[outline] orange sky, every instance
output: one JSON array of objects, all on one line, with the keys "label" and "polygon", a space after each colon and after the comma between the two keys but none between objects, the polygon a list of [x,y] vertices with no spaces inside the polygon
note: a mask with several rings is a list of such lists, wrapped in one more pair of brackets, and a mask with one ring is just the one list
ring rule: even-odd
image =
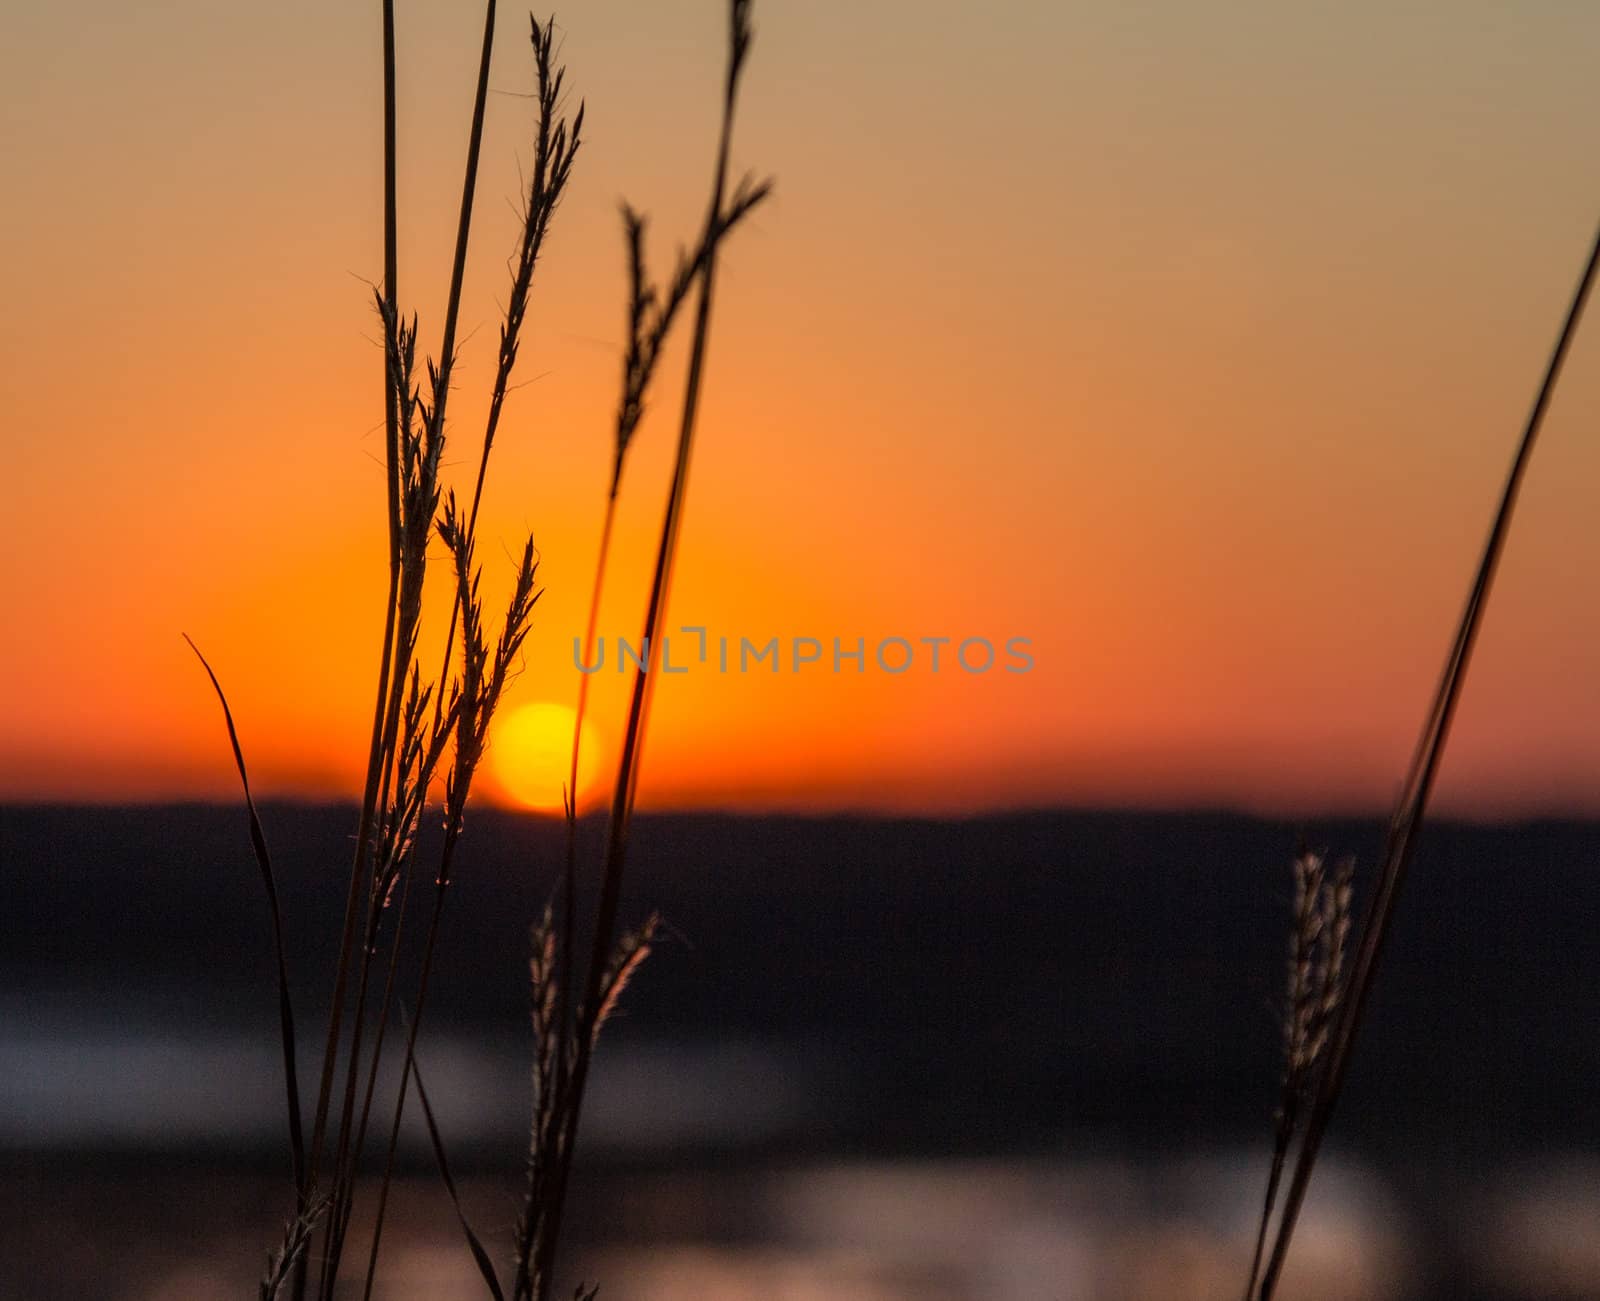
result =
[{"label": "orange sky", "polygon": [[[1600,208],[1598,10],[1583,4],[1351,4],[1320,18],[1263,3],[968,6],[763,0],[736,160],[777,174],[780,192],[728,249],[672,616],[734,636],[1032,638],[1031,674],[694,674],[663,682],[644,770],[645,804],[945,809],[1104,801],[1303,810],[1383,806],[1400,778],[1509,455]],[[382,612],[383,541],[379,369],[365,279],[380,273],[377,5],[187,3],[42,6],[8,16],[0,54],[0,346],[11,499],[0,672],[10,691],[0,749],[0,798],[231,797],[235,788],[214,703],[178,632],[193,634],[227,684],[259,786],[269,793],[348,797],[357,789]],[[588,98],[588,141],[551,238],[479,528],[488,588],[503,590],[523,530],[536,531],[546,591],[511,704],[574,697],[571,639],[583,616],[607,466],[624,288],[615,203],[623,195],[654,213],[658,264],[699,213],[709,163],[723,17],[719,4],[609,0],[562,13],[572,87]],[[1600,807],[1600,612],[1591,571],[1600,549],[1600,318],[1580,337],[1526,490],[1443,777],[1443,805],[1472,814]],[[479,28],[459,4],[401,4],[402,287],[436,340]],[[453,423],[458,476],[475,457],[530,113],[526,99],[492,95]],[[677,387],[666,384],[629,467],[604,631],[636,638],[667,472]],[[504,12],[494,88],[526,89],[526,17]],[[597,734],[616,735],[622,680],[596,685]]]}]

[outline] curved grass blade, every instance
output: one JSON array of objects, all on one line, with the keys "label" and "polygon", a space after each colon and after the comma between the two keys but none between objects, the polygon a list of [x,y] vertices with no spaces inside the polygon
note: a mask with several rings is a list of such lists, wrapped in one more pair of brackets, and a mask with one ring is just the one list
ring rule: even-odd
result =
[{"label": "curved grass blade", "polygon": [[285,1077],[290,1138],[296,1190],[303,1208],[306,1190],[305,1154],[296,1066],[294,1018],[288,982],[280,907],[273,871],[263,829],[251,793],[245,760],[230,707],[216,674],[192,639],[182,634],[207,674],[221,706],[248,813],[250,838],[261,873],[270,909],[277,969],[281,1038]]},{"label": "curved grass blade", "polygon": [[424,1084],[419,1062],[413,1054],[410,1067],[440,1174],[481,1275],[495,1301],[504,1301],[504,1295],[491,1260],[479,1237],[472,1228],[465,1214],[450,1169],[443,1141]]}]

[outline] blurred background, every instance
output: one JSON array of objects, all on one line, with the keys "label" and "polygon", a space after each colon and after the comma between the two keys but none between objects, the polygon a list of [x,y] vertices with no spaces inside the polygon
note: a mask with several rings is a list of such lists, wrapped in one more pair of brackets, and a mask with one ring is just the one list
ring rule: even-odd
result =
[{"label": "blurred background", "polygon": [[[564,1269],[615,1299],[1231,1299],[1243,1291],[1276,1098],[1292,860],[1302,836],[1368,871],[1511,450],[1599,209],[1600,5],[1420,0],[956,4],[956,0],[760,0],[733,161],[777,178],[776,196],[727,244],[671,617],[733,638],[1029,638],[1032,673],[688,673],[656,693],[624,918],[661,910],[667,928],[599,1051]],[[11,545],[0,571],[0,681],[0,1294],[35,1300],[171,1301],[250,1294],[290,1203],[268,920],[213,699],[178,632],[193,633],[230,691],[278,865],[303,1046],[319,1044],[348,867],[383,590],[382,398],[371,289],[382,268],[379,5],[78,2],[0,15],[0,389]],[[1529,478],[1437,790],[1442,823],[1427,827],[1283,1294],[1308,1301],[1564,1301],[1600,1297],[1600,605],[1593,596],[1600,372],[1593,328],[1579,335]],[[720,0],[591,0],[556,29],[588,135],[543,262],[481,514],[485,604],[498,607],[530,528],[545,590],[504,715],[546,719],[527,742],[563,741],[610,460],[626,277],[617,200],[648,210],[656,269],[702,214],[727,18]],[[528,929],[550,892],[560,833],[519,787],[514,737],[496,734],[454,888],[420,1054],[476,1225],[502,1246],[516,1217],[529,1104]],[[480,27],[460,4],[400,5],[400,295],[436,348]],[[458,487],[472,474],[533,126],[525,13],[501,5],[445,469]],[[380,1293],[391,1300],[480,1295],[420,1133],[410,1130]],[[649,419],[630,456],[600,634],[635,637],[673,452],[666,420]],[[585,754],[608,773],[627,693],[597,677]]]},{"label": "blurred background", "polygon": [[[1301,825],[1231,815],[1055,812],[952,821],[674,815],[641,821],[625,917],[660,909],[667,927],[603,1040],[584,1128],[566,1271],[616,1298],[1233,1298],[1243,1289],[1276,1096],[1292,858],[1300,837],[1373,863],[1382,828],[1354,820]],[[239,808],[8,806],[0,814],[6,900],[0,911],[0,1250],[16,1297],[139,1299],[239,1296],[251,1290],[292,1200],[265,907]],[[1300,1298],[1584,1298],[1600,1295],[1600,875],[1600,825],[1554,821],[1429,829],[1296,1246],[1285,1295]],[[478,1232],[503,1256],[516,1215],[529,1112],[528,927],[545,900],[562,842],[550,819],[481,811],[459,869],[418,1056]],[[355,810],[279,804],[264,810],[287,912],[303,1045],[320,1036]],[[482,1294],[418,1128],[409,1131],[380,1294],[399,1299]]]}]

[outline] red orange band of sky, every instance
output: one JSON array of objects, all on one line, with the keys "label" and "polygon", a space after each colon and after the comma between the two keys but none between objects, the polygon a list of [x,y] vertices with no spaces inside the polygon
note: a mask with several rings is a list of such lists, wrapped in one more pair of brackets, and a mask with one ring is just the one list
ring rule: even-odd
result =
[{"label": "red orange band of sky", "polygon": [[[772,3],[763,4],[735,160],[778,175],[779,195],[728,248],[671,622],[757,643],[939,638],[1029,639],[1029,673],[880,670],[693,671],[662,682],[641,790],[645,805],[962,810],[1032,804],[1214,804],[1278,810],[1379,809],[1392,797],[1449,637],[1507,460],[1600,205],[1594,150],[1600,17],[1590,6],[1360,3],[1318,17],[1266,4],[1014,6],[977,17],[951,4]],[[383,523],[378,365],[368,286],[380,265],[376,9],[285,3],[267,12],[187,1],[152,12],[92,3],[16,14],[0,47],[3,403],[12,486],[0,674],[11,688],[0,752],[0,799],[231,798],[235,788],[214,703],[178,632],[193,634],[226,682],[259,788],[270,794],[340,799],[356,792],[382,613]],[[710,158],[722,24],[716,5],[615,3],[563,17],[572,88],[588,101],[588,141],[551,237],[479,527],[490,603],[511,578],[510,546],[533,528],[546,590],[509,707],[570,701],[609,457],[624,283],[616,199],[650,210],[657,264],[695,223]],[[1443,807],[1471,815],[1600,810],[1600,608],[1594,599],[1600,348],[1594,321],[1578,342],[1526,490],[1443,777]],[[478,32],[453,5],[405,5],[401,32],[402,280],[432,339],[444,285]],[[499,38],[452,425],[457,476],[474,461],[529,123],[525,29],[512,10]],[[668,469],[675,389],[658,393],[627,475],[602,633],[636,640]],[[610,668],[594,680],[596,750],[616,734],[625,692]]]}]

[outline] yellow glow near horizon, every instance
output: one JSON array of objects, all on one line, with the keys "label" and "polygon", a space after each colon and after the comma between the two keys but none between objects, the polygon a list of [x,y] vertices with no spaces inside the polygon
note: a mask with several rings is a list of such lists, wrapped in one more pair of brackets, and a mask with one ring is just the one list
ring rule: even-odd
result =
[{"label": "yellow glow near horizon", "polygon": [[[563,789],[568,779],[576,715],[572,707],[542,700],[516,707],[494,724],[488,758],[497,790],[506,801],[528,809],[546,812],[561,812]],[[580,807],[593,785],[601,763],[595,727],[585,718],[581,737],[577,791]]]}]

